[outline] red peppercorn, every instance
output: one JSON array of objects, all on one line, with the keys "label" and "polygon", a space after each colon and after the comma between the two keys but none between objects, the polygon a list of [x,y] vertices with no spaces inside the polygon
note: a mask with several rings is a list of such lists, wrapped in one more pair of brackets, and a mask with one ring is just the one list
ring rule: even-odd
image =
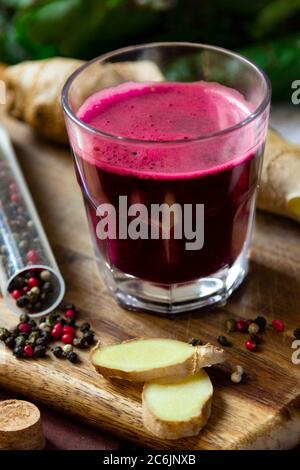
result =
[{"label": "red peppercorn", "polygon": [[16,289],[14,290],[13,290],[12,294],[11,294],[14,299],[17,300],[22,294],[20,290]]},{"label": "red peppercorn", "polygon": [[37,287],[39,284],[39,282],[37,278],[35,277],[31,277],[27,280],[27,284],[30,288],[35,287]]},{"label": "red peppercorn", "polygon": [[279,332],[283,332],[285,328],[284,322],[281,320],[273,320],[272,322],[272,326],[275,330]]},{"label": "red peppercorn", "polygon": [[28,262],[35,263],[37,260],[38,256],[36,251],[34,250],[29,250],[27,253],[26,257],[28,261]]},{"label": "red peppercorn", "polygon": [[241,332],[242,332],[242,333],[247,331],[248,325],[247,327],[247,322],[244,320],[238,320],[236,323],[235,327],[236,331]]},{"label": "red peppercorn", "polygon": [[75,330],[72,326],[66,325],[63,328],[63,334],[70,334],[74,336],[75,334]]},{"label": "red peppercorn", "polygon": [[61,341],[66,344],[72,344],[73,340],[73,335],[68,333],[62,336]]},{"label": "red peppercorn", "polygon": [[54,327],[51,331],[51,335],[54,339],[58,339],[57,340],[61,338],[63,334],[62,328],[60,328]]},{"label": "red peppercorn", "polygon": [[250,339],[246,341],[245,340],[245,345],[246,349],[250,350],[251,351],[255,351],[257,347],[257,346],[256,342]]},{"label": "red peppercorn", "polygon": [[30,288],[31,287],[25,286],[22,288],[22,293],[25,295],[29,292]]},{"label": "red peppercorn", "polygon": [[23,351],[24,355],[27,357],[33,357],[33,349],[31,345],[25,345]]},{"label": "red peppercorn", "polygon": [[75,311],[73,309],[69,309],[65,312],[64,316],[67,318],[74,318],[75,316]]},{"label": "red peppercorn", "polygon": [[18,328],[21,333],[25,333],[26,334],[30,333],[31,329],[30,325],[27,323],[21,323],[18,327]]}]

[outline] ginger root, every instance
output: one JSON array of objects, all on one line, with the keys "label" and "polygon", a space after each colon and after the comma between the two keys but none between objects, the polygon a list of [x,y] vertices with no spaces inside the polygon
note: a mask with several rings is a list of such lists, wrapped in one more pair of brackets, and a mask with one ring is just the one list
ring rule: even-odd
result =
[{"label": "ginger root", "polygon": [[194,347],[190,344],[181,341],[170,339],[152,338],[154,339],[136,339],[117,344],[105,346],[101,346],[93,351],[91,359],[94,366],[99,373],[106,377],[112,377],[141,382],[162,379],[177,379],[196,374],[202,367],[206,367],[225,361],[225,353],[223,349],[209,344]]},{"label": "ginger root", "polygon": [[[85,63],[83,61],[67,58],[57,57],[38,61],[27,61],[7,68],[4,73],[4,79],[6,83],[8,95],[7,113],[12,116],[27,123],[41,136],[58,143],[67,143],[68,141],[60,98],[63,86],[69,76],[79,67]],[[99,64],[96,64],[97,70],[93,69],[89,77],[85,77],[84,86],[76,90],[77,98],[83,100],[88,96],[87,89],[95,91],[108,86],[112,86],[129,80],[142,81],[162,80],[162,76],[157,66],[153,62],[145,61],[136,62],[109,63],[101,65],[101,73],[99,73]]]},{"label": "ginger root", "polygon": [[300,147],[289,143],[274,131],[270,129],[268,133],[261,178],[261,181],[258,196],[257,205],[260,209],[285,216],[300,222]]},{"label": "ginger root", "polygon": [[206,425],[211,413],[211,406],[213,391],[213,387],[209,377],[204,370],[202,370],[195,375],[170,383],[163,384],[156,382],[151,382],[144,385],[142,398],[143,400],[143,421],[146,428],[154,434],[161,438],[172,440],[195,435]]}]

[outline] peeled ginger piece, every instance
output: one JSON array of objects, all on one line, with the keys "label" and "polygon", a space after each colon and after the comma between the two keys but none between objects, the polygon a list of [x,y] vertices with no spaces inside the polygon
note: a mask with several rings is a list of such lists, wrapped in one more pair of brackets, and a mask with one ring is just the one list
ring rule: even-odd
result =
[{"label": "peeled ginger piece", "polygon": [[201,371],[192,376],[170,383],[162,383],[155,381],[145,384],[143,391],[143,416],[144,426],[152,433],[161,438],[170,440],[197,435],[201,429],[205,426],[210,416],[213,391],[213,387],[209,377],[203,369]]},{"label": "peeled ginger piece", "polygon": [[117,344],[105,346],[95,349],[92,355],[92,362],[98,372],[107,377],[112,377],[134,381],[139,381],[143,382],[158,379],[172,378],[177,379],[195,374],[201,368],[224,361],[225,357],[224,350],[209,344],[195,347],[190,344],[181,341],[170,339],[155,338],[153,339],[136,339]]}]

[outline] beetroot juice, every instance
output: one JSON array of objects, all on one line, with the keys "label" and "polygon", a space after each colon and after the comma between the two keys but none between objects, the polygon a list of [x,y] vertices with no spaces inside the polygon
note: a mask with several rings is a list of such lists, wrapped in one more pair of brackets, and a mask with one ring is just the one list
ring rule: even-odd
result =
[{"label": "beetroot juice", "polygon": [[[130,308],[143,308],[164,312],[176,311],[175,304],[181,304],[177,311],[209,304],[226,298],[241,281],[247,270],[247,259],[265,131],[263,126],[259,139],[254,124],[240,126],[254,111],[253,104],[236,90],[212,81],[178,82],[133,82],[129,81],[97,91],[84,100],[76,111],[76,118],[82,125],[81,130],[67,120],[69,135],[75,159],[77,178],[81,187],[99,267],[109,288],[123,304]],[[165,222],[161,219],[153,219],[152,206],[182,207],[182,213],[171,214],[168,236],[165,236]],[[103,222],[108,214],[107,220],[115,222],[115,229],[104,238],[99,235],[99,223]],[[124,226],[128,228],[138,214],[141,218],[139,232],[149,236],[130,236],[130,231],[124,233]],[[187,221],[196,237],[193,241],[184,229],[178,237],[178,221]],[[198,218],[200,204],[203,209],[201,223],[203,243],[196,243],[200,225]],[[126,205],[120,206],[120,197],[126,200]],[[158,238],[151,237],[152,230],[159,234]],[[131,213],[132,207],[142,209]],[[190,214],[185,218],[187,206]]]}]

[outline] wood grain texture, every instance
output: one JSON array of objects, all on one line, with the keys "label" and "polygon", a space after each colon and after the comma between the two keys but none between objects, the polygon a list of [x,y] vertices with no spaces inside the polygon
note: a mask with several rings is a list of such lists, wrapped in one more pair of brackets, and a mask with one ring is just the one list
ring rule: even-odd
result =
[{"label": "wood grain texture", "polygon": [[[50,358],[36,361],[17,360],[4,348],[0,349],[0,385],[23,394],[89,423],[150,448],[165,449],[211,449],[290,448],[300,442],[300,367],[291,363],[293,331],[300,323],[300,224],[258,212],[249,276],[243,285],[232,297],[225,307],[203,312],[184,315],[171,320],[149,314],[128,312],[119,307],[107,292],[96,271],[80,192],[76,182],[71,159],[67,151],[38,141],[24,125],[4,119],[14,143],[22,167],[67,285],[67,298],[81,308],[81,318],[91,322],[100,340],[106,343],[142,336],[168,337],[185,340],[195,335],[214,344],[223,327],[225,318],[251,318],[260,314],[266,316],[269,323],[276,317],[286,321],[286,331],[280,334],[268,329],[259,351],[250,354],[243,346],[245,336],[238,334],[229,335],[234,346],[228,349],[229,363],[242,365],[248,374],[245,383],[237,385],[230,382],[229,368],[222,366],[207,370],[215,387],[211,417],[205,429],[196,437],[170,442],[160,440],[143,428],[141,409],[141,386],[115,380],[109,382],[97,374],[89,363],[87,353],[81,353],[83,363],[76,365]],[[16,319],[0,301],[0,325],[13,326]]]}]

